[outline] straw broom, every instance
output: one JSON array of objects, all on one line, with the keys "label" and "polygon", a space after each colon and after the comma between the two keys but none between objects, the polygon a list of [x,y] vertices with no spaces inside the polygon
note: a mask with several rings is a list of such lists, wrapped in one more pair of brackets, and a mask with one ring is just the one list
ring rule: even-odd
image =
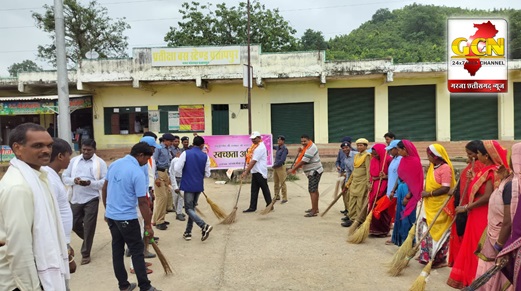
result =
[{"label": "straw broom", "polygon": [[[206,217],[202,212],[196,205],[195,209],[198,215],[203,218],[207,218]],[[183,200],[184,198],[184,196],[181,191],[178,194],[180,195]]]},{"label": "straw broom", "polygon": [[[448,196],[436,214],[432,222],[428,227],[427,231],[425,233],[421,238],[416,244],[414,248],[410,249],[405,252],[408,255],[396,264],[390,266],[388,273],[392,276],[398,276],[401,272],[401,271],[407,267],[410,260],[414,257],[416,253],[419,249],[421,245],[421,241],[423,241],[427,236],[434,225],[437,219],[452,197],[453,196],[449,195]],[[410,245],[412,246],[412,242]]]},{"label": "straw broom", "polygon": [[[268,205],[267,205],[265,209],[263,209],[260,213],[261,215],[265,215],[269,213],[274,209],[274,205],[276,202],[275,198],[279,195],[282,187],[280,187],[279,190],[276,195],[275,194],[271,201]],[[290,168],[292,168],[295,162],[298,157],[298,155],[297,154]],[[284,184],[286,181],[289,175],[288,173],[285,178],[281,184]]]},{"label": "straw broom", "polygon": [[[366,217],[367,215],[368,207],[363,207],[362,211],[358,216],[349,229],[348,234],[348,236],[352,236],[362,223]],[[365,205],[368,203],[367,198],[363,200],[363,205]]]},{"label": "straw broom", "polygon": [[[428,264],[424,267],[421,273],[416,279],[413,283],[409,290],[410,291],[424,291],[426,286],[426,280],[427,278],[430,274],[432,268],[433,262],[432,258]],[[446,231],[442,237],[442,241],[444,241],[450,233],[453,222],[454,223],[455,219],[454,217],[449,227]],[[439,244],[432,257],[436,257],[435,256],[440,249],[443,244]]]},{"label": "straw broom", "polygon": [[369,236],[370,226],[372,220],[374,207],[375,207],[377,199],[377,196],[380,190],[382,178],[380,178],[379,181],[377,189],[371,210],[367,216],[365,220],[361,226],[355,230],[353,234],[348,236],[347,242],[355,244],[358,244],[363,242]]},{"label": "straw broom", "polygon": [[474,291],[484,285],[504,267],[505,267],[509,260],[505,259],[501,259],[491,268],[488,270],[482,275],[474,280],[469,286],[462,289],[464,291]]},{"label": "straw broom", "polygon": [[344,195],[347,195],[347,189],[345,194],[342,193],[344,192],[340,192],[328,206],[324,212],[320,214],[322,215],[319,216],[323,217],[332,207],[339,199],[341,197]]},{"label": "straw broom", "polygon": [[[145,240],[146,243],[152,245],[163,267],[164,271],[166,275],[173,274],[172,268],[171,268],[169,263],[165,256],[160,249],[154,239],[154,238],[149,239],[151,240]],[[149,234],[146,230],[145,235],[145,236],[149,236]]]},{"label": "straw broom", "polygon": [[222,219],[226,217],[226,213],[216,204],[206,195],[204,191],[202,192],[205,197],[207,202],[210,206],[213,212],[218,219]]},{"label": "straw broom", "polygon": [[242,178],[240,181],[239,189],[238,191],[235,205],[231,213],[222,221],[221,220],[221,224],[225,224],[228,225],[234,223],[236,220],[236,216],[238,208],[238,204],[240,195],[240,193],[242,186]]}]

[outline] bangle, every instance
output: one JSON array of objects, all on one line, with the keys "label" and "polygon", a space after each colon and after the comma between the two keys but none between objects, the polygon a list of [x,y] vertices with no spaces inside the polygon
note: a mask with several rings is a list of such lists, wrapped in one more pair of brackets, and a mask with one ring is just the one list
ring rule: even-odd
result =
[{"label": "bangle", "polygon": [[74,260],[74,256],[70,255],[69,258],[70,256],[69,263],[72,263]]},{"label": "bangle", "polygon": [[433,191],[431,191],[430,194],[431,197],[433,197]]},{"label": "bangle", "polygon": [[464,206],[465,211],[468,212],[469,211],[468,206],[468,204]]},{"label": "bangle", "polygon": [[505,246],[504,245],[503,243],[499,243],[499,241],[498,241],[495,243],[501,247]]},{"label": "bangle", "polygon": [[495,250],[499,252],[503,249],[502,246],[501,246],[496,242],[493,247],[494,247]]}]

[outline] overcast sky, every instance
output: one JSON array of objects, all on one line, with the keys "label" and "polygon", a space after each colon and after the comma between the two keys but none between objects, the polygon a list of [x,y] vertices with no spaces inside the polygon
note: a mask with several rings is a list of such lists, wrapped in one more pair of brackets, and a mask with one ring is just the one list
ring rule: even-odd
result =
[{"label": "overcast sky", "polygon": [[[397,9],[414,3],[478,9],[509,8],[521,9],[521,0],[476,0],[472,1],[464,0],[420,0],[416,1],[398,0],[324,0],[320,1],[312,0],[260,0],[269,9],[279,8],[281,14],[297,31],[297,37],[301,36],[307,28],[322,31],[326,39],[342,34],[346,34],[371,18],[375,11],[381,8]],[[37,46],[41,44],[48,44],[50,40],[47,35],[35,27],[34,22],[31,16],[32,11],[43,12],[42,5],[47,4],[52,5],[54,0],[34,0],[12,1],[3,0],[0,9],[0,76],[8,76],[7,69],[11,64],[28,59],[35,61],[46,69],[52,69],[44,62],[36,58]],[[165,46],[164,37],[170,26],[176,26],[180,19],[179,6],[186,1],[174,0],[97,0],[100,4],[108,8],[109,15],[113,18],[120,18],[125,17],[131,28],[125,32],[129,39],[129,56],[133,47],[151,47]],[[230,6],[237,5],[240,1],[223,0],[215,1],[197,0],[202,3],[220,3],[225,2]],[[88,0],[79,0],[87,4]]]}]

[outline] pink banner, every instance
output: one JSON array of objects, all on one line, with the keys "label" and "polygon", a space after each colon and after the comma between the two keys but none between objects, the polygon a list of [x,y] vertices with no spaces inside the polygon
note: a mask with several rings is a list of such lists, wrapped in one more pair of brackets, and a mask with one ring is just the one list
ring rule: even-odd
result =
[{"label": "pink banner", "polygon": [[[252,142],[249,135],[215,135],[213,136],[203,136],[208,155],[210,157],[211,165],[211,169],[220,169],[243,168],[245,161],[246,150],[252,145]],[[267,149],[267,166],[270,167],[273,165],[273,153],[272,134],[262,134],[262,140]]]}]

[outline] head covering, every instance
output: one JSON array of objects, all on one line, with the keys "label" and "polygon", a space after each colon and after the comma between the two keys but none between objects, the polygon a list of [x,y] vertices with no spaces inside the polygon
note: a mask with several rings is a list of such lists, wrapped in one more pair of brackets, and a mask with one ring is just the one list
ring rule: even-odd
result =
[{"label": "head covering", "polygon": [[411,213],[416,210],[417,203],[421,198],[421,194],[423,190],[424,178],[424,173],[420,158],[418,152],[416,148],[411,141],[407,140],[402,140],[402,144],[403,143],[408,155],[402,158],[398,168],[398,174],[401,179],[406,183],[412,195],[411,199],[410,199],[402,213],[402,219],[406,217]]},{"label": "head covering", "polygon": [[511,211],[511,218],[513,219],[516,211],[519,198],[519,196],[521,193],[521,143],[517,143],[512,146],[511,158],[513,174],[512,185]]},{"label": "head covering", "polygon": [[363,138],[358,138],[360,139],[357,139],[355,143],[358,144],[367,144],[365,145],[369,144],[369,141],[367,139]]},{"label": "head covering", "polygon": [[189,137],[185,136],[184,135],[181,139],[181,141],[189,140]]},{"label": "head covering", "polygon": [[342,148],[343,147],[348,146],[346,147],[351,147],[351,143],[349,142],[345,142],[341,143],[340,147]]},{"label": "head covering", "polygon": [[284,139],[286,139],[284,135],[280,135],[279,134],[278,139],[280,139],[284,141],[286,140]]},{"label": "head covering", "polygon": [[175,139],[174,135],[173,135],[170,133],[165,133],[162,135],[162,139],[165,140],[173,140]]},{"label": "head covering", "polygon": [[385,145],[383,144],[374,144],[371,149],[371,151],[373,151],[377,153],[379,157],[379,159],[374,158],[371,158],[370,169],[370,175],[373,176],[378,176],[381,171],[385,173],[387,172],[387,168],[390,162],[391,158],[387,153],[385,149]]},{"label": "head covering", "polygon": [[253,139],[257,137],[261,137],[261,136],[260,132],[256,131],[253,131],[250,137],[250,139]]},{"label": "head covering", "polygon": [[145,136],[140,139],[140,142],[144,142],[148,144],[150,146],[152,146],[156,148],[161,148],[161,146],[156,143],[154,138],[151,136]]},{"label": "head covering", "polygon": [[392,149],[397,147],[398,143],[402,140],[398,140],[394,139],[396,140],[392,140],[389,145],[389,147],[388,145],[385,149],[388,151]]},{"label": "head covering", "polygon": [[341,141],[341,143],[347,142],[350,143],[352,142],[352,138],[349,136],[344,136]]},{"label": "head covering", "polygon": [[[450,187],[452,189],[454,188],[456,184],[454,168],[447,153],[445,148],[440,144],[431,144],[428,148],[431,152],[434,155],[440,158],[448,164],[451,170],[452,175],[452,179]],[[428,172],[429,173],[434,170],[434,165],[431,163],[429,167]]]}]

